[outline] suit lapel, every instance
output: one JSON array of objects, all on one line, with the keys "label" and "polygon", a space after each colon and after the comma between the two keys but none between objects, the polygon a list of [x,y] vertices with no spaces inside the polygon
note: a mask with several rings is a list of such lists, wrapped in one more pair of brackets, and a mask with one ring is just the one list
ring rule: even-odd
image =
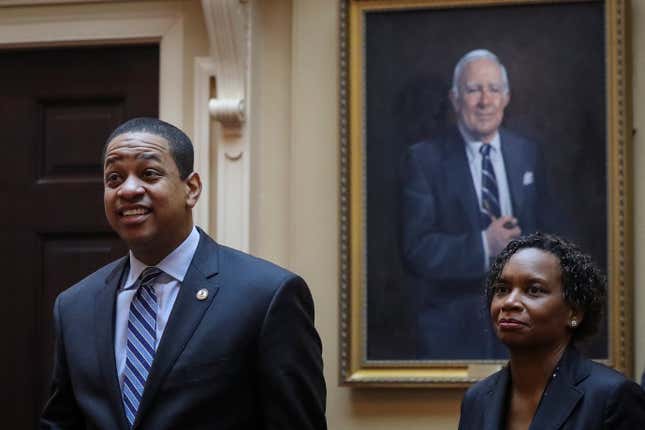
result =
[{"label": "suit lapel", "polygon": [[455,127],[455,132],[447,140],[446,148],[447,156],[446,168],[448,169],[447,176],[452,184],[451,188],[456,190],[460,201],[465,210],[468,219],[469,225],[476,230],[480,230],[480,216],[479,203],[468,161],[465,148],[465,144],[458,130]]},{"label": "suit lapel", "polygon": [[590,369],[589,364],[582,360],[574,348],[569,347],[561,360],[556,377],[552,379],[539,405],[530,427],[529,430],[560,429],[585,393],[576,385],[590,374]]},{"label": "suit lapel", "polygon": [[523,192],[523,176],[526,170],[523,162],[524,158],[521,147],[516,142],[512,142],[508,134],[500,129],[500,138],[501,146],[510,194],[514,216],[520,218],[520,211],[523,206],[524,193]]},{"label": "suit lapel", "polygon": [[497,430],[501,429],[505,418],[506,404],[506,400],[509,378],[509,369],[507,365],[500,371],[496,380],[492,385],[490,391],[486,394],[485,401],[485,405],[483,405],[484,423],[482,430]]},{"label": "suit lapel", "polygon": [[[219,288],[216,276],[218,269],[218,245],[200,230],[200,241],[190,266],[182,283],[165,329],[156,352],[155,356],[139,407],[138,413],[134,423],[135,427],[140,423],[165,377],[185,347],[216,295]],[[203,300],[197,300],[196,295],[200,289],[207,289],[208,297]]]},{"label": "suit lapel", "polygon": [[99,368],[116,416],[120,418],[122,428],[128,428],[121,398],[121,389],[119,385],[114,352],[114,320],[117,291],[128,268],[128,257],[123,257],[116,265],[112,272],[105,278],[105,285],[95,297],[95,336],[98,352]]}]

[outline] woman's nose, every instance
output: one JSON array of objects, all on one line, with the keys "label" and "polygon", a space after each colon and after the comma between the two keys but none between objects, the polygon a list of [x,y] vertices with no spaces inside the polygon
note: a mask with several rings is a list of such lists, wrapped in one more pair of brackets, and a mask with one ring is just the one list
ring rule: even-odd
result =
[{"label": "woman's nose", "polygon": [[519,289],[515,288],[514,287],[504,299],[503,306],[506,309],[521,307],[520,297],[520,293]]}]

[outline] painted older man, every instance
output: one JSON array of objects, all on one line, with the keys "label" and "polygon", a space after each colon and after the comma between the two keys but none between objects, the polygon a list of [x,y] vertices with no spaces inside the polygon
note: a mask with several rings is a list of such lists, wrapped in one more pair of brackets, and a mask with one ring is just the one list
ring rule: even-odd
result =
[{"label": "painted older man", "polygon": [[506,70],[495,54],[487,50],[479,49],[467,53],[457,63],[449,96],[457,118],[456,126],[430,140],[412,144],[404,159],[402,169],[402,248],[406,265],[419,281],[421,288],[417,351],[419,358],[440,359],[448,358],[469,359],[502,357],[503,350],[488,328],[482,300],[482,280],[492,260],[510,240],[537,230],[549,229],[550,206],[548,202],[540,151],[535,143],[502,127],[505,110],[511,100],[509,82]]}]

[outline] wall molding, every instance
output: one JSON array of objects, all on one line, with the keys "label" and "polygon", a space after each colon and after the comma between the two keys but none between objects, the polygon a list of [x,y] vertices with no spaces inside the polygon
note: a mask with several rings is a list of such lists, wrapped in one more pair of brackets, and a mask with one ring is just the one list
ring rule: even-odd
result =
[{"label": "wall molding", "polygon": [[[212,146],[216,155],[216,224],[215,235],[218,241],[245,251],[250,250],[250,198],[251,164],[250,130],[248,117],[250,69],[250,9],[253,2],[241,0],[202,0],[202,7],[209,39],[209,57],[195,59],[195,130],[200,130],[198,147],[211,160],[210,151]],[[206,104],[204,96],[207,90],[209,95]],[[211,120],[216,123],[211,127]],[[214,83],[211,89],[211,79]]]}]

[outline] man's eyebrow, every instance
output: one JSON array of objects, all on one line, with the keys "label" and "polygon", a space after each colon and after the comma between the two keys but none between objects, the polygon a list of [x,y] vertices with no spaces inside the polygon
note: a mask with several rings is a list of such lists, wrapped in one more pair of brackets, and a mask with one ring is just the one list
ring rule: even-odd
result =
[{"label": "man's eyebrow", "polygon": [[118,155],[110,155],[106,157],[104,162],[105,166],[112,164],[122,158]]},{"label": "man's eyebrow", "polygon": [[145,152],[137,154],[135,158],[137,159],[152,160],[161,162],[161,158],[158,154],[150,152]]}]

